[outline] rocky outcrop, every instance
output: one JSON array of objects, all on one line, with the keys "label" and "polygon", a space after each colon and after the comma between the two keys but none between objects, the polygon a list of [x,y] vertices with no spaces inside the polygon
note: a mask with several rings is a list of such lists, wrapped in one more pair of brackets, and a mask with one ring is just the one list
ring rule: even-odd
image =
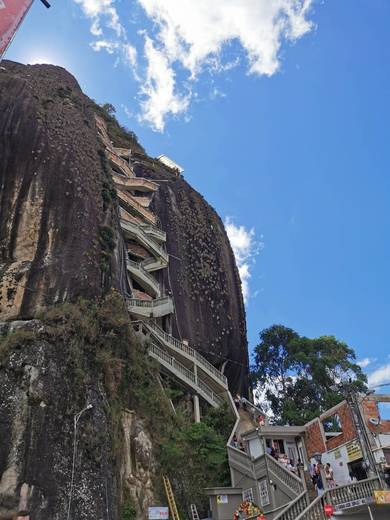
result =
[{"label": "rocky outcrop", "polygon": [[[104,330],[108,319],[78,315],[84,326],[78,331],[70,316],[67,323],[73,334],[63,333],[62,316],[56,318],[60,325],[44,327],[41,314],[59,304],[77,302],[80,297],[91,303],[95,313],[110,288],[117,287],[122,295],[133,293],[126,275],[126,251],[119,224],[119,215],[109,167],[96,126],[95,113],[99,108],[82,93],[75,79],[62,68],[50,66],[27,66],[5,61],[0,76],[0,336],[18,331],[11,343],[0,343],[0,510],[31,509],[34,520],[61,520],[66,519],[70,503],[71,519],[104,518],[119,519],[122,503],[135,508],[138,518],[143,518],[146,508],[155,500],[155,480],[158,464],[151,422],[159,424],[155,417],[148,424],[146,407],[139,391],[141,369],[134,372],[132,356],[138,342],[122,334],[129,321],[127,314],[116,332],[111,326]],[[162,294],[172,296],[175,304],[174,318],[164,317],[164,328],[175,337],[185,339],[213,364],[226,372],[232,392],[247,393],[248,362],[244,311],[239,278],[232,252],[221,220],[203,198],[181,177],[147,157],[132,132],[124,132],[111,117],[107,124],[110,139],[118,146],[132,149],[142,159],[135,168],[137,176],[162,180],[149,209],[158,215],[167,234],[166,250],[169,255],[169,267],[157,271]],[[126,245],[138,259],[148,252],[131,239]],[[158,408],[158,394],[150,404],[164,424],[164,414]],[[144,373],[145,393],[150,398],[151,376]],[[138,211],[145,213],[150,201],[144,200]],[[145,364],[143,351],[140,366]],[[120,342],[120,353],[114,346]]]},{"label": "rocky outcrop", "polygon": [[101,294],[101,248],[99,242],[99,227],[105,220],[102,196],[102,166],[98,152],[100,144],[97,136],[91,103],[82,93],[75,79],[62,68],[51,66],[26,66],[4,61],[0,76],[0,288],[0,318],[9,320],[35,317],[39,310],[52,304],[72,300],[78,296],[95,297]]},{"label": "rocky outcrop", "polygon": [[136,505],[136,509],[140,511],[147,511],[148,506],[152,504],[155,496],[154,489],[154,481],[157,469],[157,465],[155,460],[152,440],[143,422],[139,418],[135,412],[130,410],[124,410],[122,414],[122,426],[124,437],[122,462],[120,470],[121,476],[121,480],[124,486],[123,493],[129,496],[131,503]]},{"label": "rocky outcrop", "polygon": [[162,180],[152,204],[161,221],[161,226],[167,233],[167,250],[169,254],[169,270],[162,271],[162,285],[173,295],[176,313],[173,322],[172,331],[174,336],[185,339],[213,364],[224,371],[228,378],[231,392],[247,395],[248,387],[248,359],[245,314],[240,280],[233,253],[221,219],[204,198],[181,177],[154,161],[141,161],[135,168],[137,176]]},{"label": "rocky outcrop", "polygon": [[[108,510],[111,518],[116,518],[116,484],[110,450],[111,428],[105,407],[105,394],[96,373],[86,358],[76,366],[74,361],[75,351],[71,345],[58,339],[54,342],[48,338],[36,340],[27,335],[21,339],[21,345],[11,353],[0,371],[0,511],[29,509],[36,520],[64,520],[71,502],[72,517],[76,511],[78,519],[103,518]],[[84,408],[75,430],[74,418]],[[35,327],[39,333],[41,325],[35,321]]]}]

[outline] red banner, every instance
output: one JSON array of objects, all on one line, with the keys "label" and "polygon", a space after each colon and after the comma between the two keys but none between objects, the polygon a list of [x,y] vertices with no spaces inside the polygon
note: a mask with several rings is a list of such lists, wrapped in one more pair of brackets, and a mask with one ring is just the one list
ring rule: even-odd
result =
[{"label": "red banner", "polygon": [[0,59],[11,41],[18,27],[32,4],[33,0],[0,0]]}]

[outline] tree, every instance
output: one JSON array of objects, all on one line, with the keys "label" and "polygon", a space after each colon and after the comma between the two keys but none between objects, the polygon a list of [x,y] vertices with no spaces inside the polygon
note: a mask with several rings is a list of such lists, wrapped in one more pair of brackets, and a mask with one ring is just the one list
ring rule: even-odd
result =
[{"label": "tree", "polygon": [[173,431],[170,439],[162,445],[160,461],[164,472],[170,477],[179,509],[185,514],[190,503],[197,503],[200,513],[207,513],[207,498],[204,493],[204,488],[217,485],[224,486],[229,485],[229,475],[226,448],[226,439],[204,421],[200,423],[191,423],[180,429]]},{"label": "tree", "polygon": [[279,325],[274,325],[260,332],[260,342],[255,348],[255,362],[252,372],[252,377],[255,387],[265,389],[265,398],[277,422],[281,424],[291,424],[300,425],[305,423],[341,401],[343,397],[339,390],[335,389],[335,383],[350,378],[356,391],[364,391],[366,387],[366,377],[355,361],[356,357],[353,349],[343,342],[338,340],[333,336],[323,336],[313,339],[302,337],[292,329]]},{"label": "tree", "polygon": [[114,106],[110,103],[105,103],[101,105],[100,105],[104,112],[109,116],[114,117],[115,113],[116,115],[116,110]]}]

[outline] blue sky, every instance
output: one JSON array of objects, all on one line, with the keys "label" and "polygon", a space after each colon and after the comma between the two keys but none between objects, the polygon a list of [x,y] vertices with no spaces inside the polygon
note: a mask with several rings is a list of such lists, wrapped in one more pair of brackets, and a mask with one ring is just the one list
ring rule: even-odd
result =
[{"label": "blue sky", "polygon": [[[116,107],[120,121],[134,131],[152,156],[166,153],[184,167],[186,179],[203,194],[224,220],[230,217],[230,230],[243,268],[250,272],[247,302],[248,339],[252,350],[261,329],[275,323],[284,324],[309,337],[331,333],[354,347],[374,385],[390,381],[390,351],[388,339],[390,242],[389,237],[390,153],[388,144],[390,112],[390,47],[388,41],[389,1],[385,0],[302,1],[295,12],[282,11],[280,4],[298,4],[291,0],[256,0],[235,0],[215,0],[206,13],[204,0],[183,0],[53,0],[49,11],[36,1],[6,56],[25,63],[48,62],[64,66],[75,75],[85,92],[99,102],[112,102]],[[234,25],[226,12],[226,5],[234,4]]]}]

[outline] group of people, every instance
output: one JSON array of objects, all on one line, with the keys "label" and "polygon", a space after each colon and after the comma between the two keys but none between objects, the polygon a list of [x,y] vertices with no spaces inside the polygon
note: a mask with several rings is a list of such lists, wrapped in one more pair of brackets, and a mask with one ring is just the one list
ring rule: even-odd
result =
[{"label": "group of people", "polygon": [[[311,478],[318,496],[322,496],[325,490],[323,479],[323,475],[321,473],[321,467],[319,463],[311,465]],[[326,481],[326,488],[333,488],[337,485],[334,479],[334,474],[330,464],[327,462],[324,468],[324,473]]]},{"label": "group of people", "polygon": [[250,417],[253,422],[262,427],[265,423],[265,416],[261,414],[255,406],[246,399],[241,397],[238,393],[233,400],[237,410],[241,409],[250,414]]},{"label": "group of people", "polygon": [[239,449],[244,452],[246,452],[246,450],[244,444],[240,438],[239,439],[235,433],[232,440],[232,443],[233,447]]}]

